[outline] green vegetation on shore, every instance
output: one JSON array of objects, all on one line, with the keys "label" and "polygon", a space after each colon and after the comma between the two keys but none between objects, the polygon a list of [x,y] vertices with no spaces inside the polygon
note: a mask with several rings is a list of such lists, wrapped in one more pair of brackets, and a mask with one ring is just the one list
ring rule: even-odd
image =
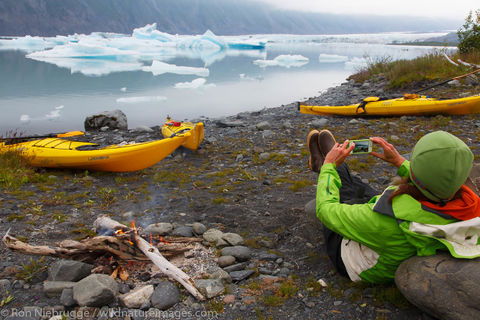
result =
[{"label": "green vegetation on shore", "polygon": [[388,57],[368,61],[367,66],[349,78],[358,82],[362,82],[384,76],[388,82],[391,89],[410,87],[422,82],[443,80],[455,77],[470,72],[474,68],[480,66],[480,10],[477,10],[474,15],[471,11],[466,18],[464,25],[456,32],[459,40],[457,53],[450,57],[451,61],[456,61],[460,60],[469,63],[469,66],[461,63],[455,65],[449,61],[445,56],[447,54],[443,50],[422,56],[412,60],[401,60],[393,61]]},{"label": "green vegetation on shore", "polygon": [[0,154],[0,189],[15,189],[28,182],[34,174],[34,170],[20,157],[16,153],[12,152],[8,152],[6,153]]},{"label": "green vegetation on shore", "polygon": [[[452,78],[459,75],[467,73],[472,70],[468,66],[462,65],[455,66],[447,60],[443,52],[439,51],[409,60],[404,59],[395,61],[388,57],[368,61],[367,67],[355,74],[349,77],[358,82],[363,82],[371,79],[375,79],[381,76],[385,76],[391,89],[403,88],[414,85],[417,83],[435,81]],[[458,59],[474,64],[480,64],[480,49],[464,54],[457,53],[450,57],[452,61]]]}]

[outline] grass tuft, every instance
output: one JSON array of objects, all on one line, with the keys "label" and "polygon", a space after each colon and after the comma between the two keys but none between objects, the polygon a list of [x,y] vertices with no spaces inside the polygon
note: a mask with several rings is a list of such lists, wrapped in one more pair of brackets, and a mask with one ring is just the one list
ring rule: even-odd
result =
[{"label": "grass tuft", "polygon": [[34,169],[28,165],[26,161],[15,152],[0,153],[0,188],[6,190],[13,190],[17,189],[26,183],[30,181],[30,177],[34,175]]}]

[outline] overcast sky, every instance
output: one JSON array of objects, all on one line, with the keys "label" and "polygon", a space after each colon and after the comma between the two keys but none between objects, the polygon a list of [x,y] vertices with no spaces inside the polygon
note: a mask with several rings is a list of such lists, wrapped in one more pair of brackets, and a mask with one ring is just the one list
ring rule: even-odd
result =
[{"label": "overcast sky", "polygon": [[282,8],[323,12],[334,13],[342,13],[349,14],[356,13],[360,14],[401,15],[410,15],[430,17],[441,17],[465,20],[470,10],[474,11],[480,9],[480,0],[327,0],[255,0],[258,1],[263,1]]}]

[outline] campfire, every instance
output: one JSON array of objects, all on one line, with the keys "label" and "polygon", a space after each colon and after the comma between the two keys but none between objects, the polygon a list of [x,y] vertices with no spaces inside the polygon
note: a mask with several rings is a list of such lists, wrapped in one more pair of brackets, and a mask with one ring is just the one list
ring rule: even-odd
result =
[{"label": "campfire", "polygon": [[[149,234],[141,236],[141,229],[136,227],[134,222],[128,227],[106,216],[102,216],[95,220],[94,226],[100,235],[79,241],[67,239],[59,243],[57,247],[43,246],[33,246],[21,241],[7,233],[2,239],[5,245],[10,249],[24,254],[49,256],[75,260],[92,263],[93,262],[97,265],[92,272],[103,273],[109,273],[111,277],[126,280],[131,276],[128,270],[146,270],[145,264],[153,264],[158,271],[181,284],[189,293],[199,300],[206,300],[195,286],[193,279],[173,263],[177,259],[177,265],[181,265],[183,260],[187,257],[193,257],[189,252],[206,248],[201,245],[202,238],[186,237],[165,237]],[[194,261],[190,266],[197,265]],[[172,260],[171,263],[166,257]]]}]

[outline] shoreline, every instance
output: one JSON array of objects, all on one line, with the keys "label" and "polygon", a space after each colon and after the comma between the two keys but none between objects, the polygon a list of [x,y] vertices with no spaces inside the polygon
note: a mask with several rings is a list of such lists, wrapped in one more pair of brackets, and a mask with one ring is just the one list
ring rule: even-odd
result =
[{"label": "shoreline", "polygon": [[[139,227],[154,222],[167,222],[180,225],[199,222],[206,226],[240,234],[253,253],[246,269],[255,271],[254,275],[229,285],[229,292],[212,300],[223,307],[219,319],[236,319],[240,317],[307,318],[311,317],[354,318],[373,318],[384,316],[390,319],[422,318],[423,312],[394,294],[395,300],[379,300],[378,292],[392,290],[392,286],[355,286],[336,274],[325,255],[322,233],[317,222],[308,220],[305,210],[309,210],[316,192],[316,174],[308,170],[308,153],[304,144],[309,130],[326,128],[332,131],[338,141],[380,135],[395,144],[400,153],[408,153],[416,140],[427,132],[442,129],[457,135],[471,147],[477,161],[480,156],[480,140],[477,133],[480,123],[480,115],[385,118],[323,117],[299,114],[294,103],[205,121],[205,139],[197,153],[181,148],[151,168],[131,173],[88,173],[82,170],[38,170],[39,178],[15,191],[5,192],[1,200],[1,232],[11,228],[11,233],[28,238],[30,244],[46,244],[89,234],[91,224],[99,215],[107,214],[123,222],[133,217]],[[6,307],[41,306],[55,306],[70,310],[54,298],[47,298],[43,291],[42,278],[31,283],[15,280],[13,269],[22,269],[21,263],[28,263],[30,257],[9,251],[3,245],[0,250],[2,278],[9,280],[15,300]],[[353,173],[358,174],[376,189],[383,190],[395,173],[391,167],[368,156],[349,157],[348,163]],[[366,85],[347,83],[329,89],[322,95],[308,99],[310,103],[333,102],[380,93],[377,82]],[[274,275],[282,269],[294,294],[277,305],[269,304],[267,297],[275,294],[262,286],[262,278]],[[155,126],[153,132],[99,132],[88,135],[96,141],[114,139],[132,139],[139,141],[162,135]],[[199,304],[186,295],[169,311],[212,310],[212,301]],[[320,279],[329,285],[325,289],[314,284]],[[275,260],[264,260],[265,254],[276,254]],[[225,295],[234,295],[234,302],[223,301]],[[253,292],[259,285],[262,290]],[[50,264],[57,259],[47,259]]]}]

